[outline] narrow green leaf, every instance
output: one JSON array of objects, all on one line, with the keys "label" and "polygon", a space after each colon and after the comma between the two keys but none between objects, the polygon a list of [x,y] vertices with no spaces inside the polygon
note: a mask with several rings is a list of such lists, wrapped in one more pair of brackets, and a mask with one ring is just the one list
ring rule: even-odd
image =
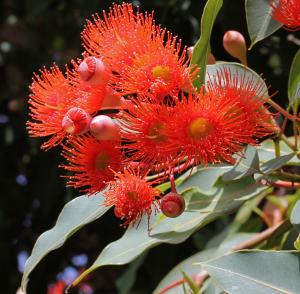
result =
[{"label": "narrow green leaf", "polygon": [[[262,165],[261,166],[261,170],[264,175],[267,175],[278,169],[283,166],[292,159],[295,155],[295,153],[292,153],[288,155],[279,156],[281,157],[276,157],[266,162]],[[264,176],[262,175],[255,175],[255,178],[258,179]]]},{"label": "narrow green leaf", "polygon": [[298,250],[296,251],[300,251],[300,233],[297,239],[294,243],[294,247]]},{"label": "narrow green leaf", "polygon": [[183,271],[182,270],[182,274],[184,278],[188,284],[193,294],[197,294],[199,293],[199,289],[191,277],[190,277]]},{"label": "narrow green leaf", "polygon": [[[269,161],[275,158],[275,153],[273,140],[269,139],[261,143],[261,145],[255,148],[257,149],[260,161],[264,162]],[[293,151],[285,142],[281,141],[280,142],[280,151],[282,156],[291,154]],[[289,160],[290,161],[285,164],[300,165],[300,161],[295,154],[294,157]]]},{"label": "narrow green leaf", "polygon": [[291,105],[298,103],[299,105],[300,95],[300,49],[299,49],[294,58],[290,69],[288,85],[288,95],[290,102]]},{"label": "narrow green leaf", "polygon": [[25,263],[25,267],[21,285],[25,291],[28,281],[28,276],[40,261],[50,252],[62,246],[68,238],[85,225],[101,217],[110,207],[102,206],[104,198],[100,193],[91,197],[83,196],[77,197],[65,205],[60,214],[54,227],[40,235],[34,246],[30,256]]},{"label": "narrow green leaf", "polygon": [[223,0],[208,0],[204,8],[201,20],[200,35],[199,39],[195,45],[191,61],[191,64],[194,64],[200,68],[198,75],[200,76],[195,80],[194,84],[198,89],[204,84],[205,78],[206,66],[211,49],[210,48],[210,39],[212,31],[213,26],[216,18],[223,4]]},{"label": "narrow green leaf", "polygon": [[294,251],[271,251],[249,250],[244,250],[237,252],[228,254],[216,259],[205,262],[200,264],[223,289],[226,293],[235,294],[245,293],[250,294],[255,294],[260,293],[269,294],[282,293],[286,294],[299,293],[300,285],[300,274],[299,270],[300,254]]},{"label": "narrow green leaf", "polygon": [[270,5],[270,0],[246,0],[245,4],[247,25],[251,41],[250,49],[258,42],[269,36],[279,29],[283,25],[276,21],[272,16],[272,9]]},{"label": "narrow green leaf", "polygon": [[252,175],[255,173],[260,173],[259,160],[257,149],[250,145],[248,145],[245,151],[244,156],[240,158],[232,169],[224,174],[222,178],[224,181],[228,181],[236,179],[239,179],[247,176]]}]

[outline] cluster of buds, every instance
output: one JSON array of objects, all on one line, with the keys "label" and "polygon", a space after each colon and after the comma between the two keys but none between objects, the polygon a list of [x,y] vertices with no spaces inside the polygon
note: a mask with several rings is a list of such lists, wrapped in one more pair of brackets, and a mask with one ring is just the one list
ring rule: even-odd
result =
[{"label": "cluster of buds", "polygon": [[[82,60],[72,61],[64,74],[55,64],[50,70],[42,69],[39,75],[35,75],[31,88],[31,93],[29,102],[31,119],[27,124],[30,135],[34,137],[50,137],[41,147],[47,149],[62,144],[62,154],[67,163],[60,165],[72,174],[67,176],[68,184],[90,195],[102,191],[105,198],[105,205],[114,207],[115,215],[124,221],[125,225],[137,223],[145,213],[149,218],[152,212],[160,208],[169,217],[179,216],[185,208],[183,197],[173,191],[160,199],[160,193],[153,185],[166,180],[172,170],[180,173],[188,168],[202,164],[225,162],[234,163],[234,154],[241,154],[245,144],[256,144],[258,139],[273,132],[270,113],[263,107],[267,97],[262,83],[230,71],[225,68],[209,78],[205,88],[199,90],[193,87],[193,81],[197,78],[198,68],[190,65],[186,50],[176,38],[153,22],[153,14],[146,14],[135,12],[131,4],[113,5],[108,13],[104,13],[103,18],[95,15],[92,21],[88,21],[82,34],[85,49]],[[147,181],[149,175],[157,174],[155,182]]]}]

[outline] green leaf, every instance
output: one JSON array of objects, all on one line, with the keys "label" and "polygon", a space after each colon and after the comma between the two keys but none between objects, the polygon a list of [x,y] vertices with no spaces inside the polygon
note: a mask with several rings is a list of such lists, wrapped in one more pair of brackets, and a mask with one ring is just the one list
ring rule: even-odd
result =
[{"label": "green leaf", "polygon": [[257,150],[252,146],[248,145],[245,151],[244,156],[240,158],[240,159],[232,169],[224,174],[222,178],[224,181],[228,181],[236,179],[238,179],[251,175],[255,173],[260,173],[259,163],[259,159]]},{"label": "green leaf", "polygon": [[68,238],[85,225],[101,217],[101,216],[110,208],[102,205],[104,199],[100,193],[91,197],[83,196],[77,197],[65,205],[60,214],[54,227],[40,235],[34,246],[31,254],[25,263],[25,267],[21,285],[24,290],[28,282],[28,276],[40,261],[50,252],[62,246]]},{"label": "green leaf", "polygon": [[261,92],[262,93],[268,94],[268,88],[261,76],[251,69],[239,63],[231,62],[218,62],[218,63],[211,65],[207,65],[206,71],[205,82],[211,81],[213,76],[216,76],[219,71],[222,70],[226,69],[232,73],[238,75],[244,79],[239,79],[239,81],[244,80],[252,80],[254,84],[259,83],[263,85]]},{"label": "green leaf", "polygon": [[191,277],[189,277],[186,273],[182,271],[182,274],[185,280],[188,284],[193,294],[199,294],[199,289]]},{"label": "green leaf", "polygon": [[270,0],[246,0],[245,4],[247,25],[251,41],[250,49],[258,42],[269,36],[279,29],[283,25],[275,20],[272,16],[272,9],[270,5],[269,6]]},{"label": "green leaf", "polygon": [[198,75],[200,76],[195,80],[194,84],[198,89],[204,84],[206,68],[207,63],[210,52],[211,51],[210,46],[210,39],[212,31],[213,26],[216,18],[223,4],[223,0],[208,0],[204,8],[201,20],[201,25],[200,30],[201,34],[199,40],[196,42],[191,60],[191,64],[194,64],[200,68]]},{"label": "green leaf", "polygon": [[224,216],[224,214],[229,213],[241,205],[246,200],[259,194],[267,189],[267,187],[260,184],[250,177],[242,179],[230,182],[223,182],[220,178],[217,182],[210,190],[203,193],[198,188],[193,188],[182,193],[186,200],[186,210],[183,214],[176,218],[165,218],[159,217],[155,223],[151,225],[151,236],[158,236],[167,232],[174,232],[181,233],[190,230],[194,230],[203,226],[219,217]]},{"label": "green leaf", "polygon": [[[163,234],[159,236],[153,236],[149,234],[148,227],[148,220],[147,216],[144,216],[141,221],[138,227],[134,227],[130,226],[126,231],[124,235],[119,239],[107,245],[100,254],[91,266],[85,271],[73,282],[71,286],[75,286],[80,283],[80,281],[90,273],[96,269],[103,266],[108,265],[121,265],[129,263],[141,254],[146,250],[152,247],[161,243],[167,243],[176,244],[182,242],[188,238],[192,234],[192,230],[188,230],[182,233],[178,233],[170,232]],[[151,216],[150,222],[152,222],[155,216]]]},{"label": "green leaf", "polygon": [[298,250],[296,251],[300,251],[300,233],[299,235],[295,242],[294,243],[294,247]]},{"label": "green leaf", "polygon": [[[223,239],[219,240],[214,246],[207,246],[206,249],[198,253],[197,253],[183,261],[174,267],[161,281],[154,291],[154,293],[159,293],[163,289],[174,282],[181,279],[181,272],[183,271],[190,276],[196,275],[201,271],[201,267],[199,270],[199,266],[195,266],[193,265],[195,262],[204,261],[224,255],[226,253],[231,252],[233,246],[248,239],[255,234],[243,233],[239,233],[224,240]],[[166,292],[169,294],[181,294],[179,286]],[[220,236],[215,236],[210,244],[215,243],[214,241]]]},{"label": "green leaf", "polygon": [[300,49],[299,49],[294,58],[290,69],[288,85],[288,95],[290,102],[291,105],[296,104],[294,103],[299,103],[300,97]]},{"label": "green leaf", "polygon": [[[269,139],[262,142],[260,146],[256,147],[259,157],[260,161],[265,162],[274,159],[275,155],[274,145],[273,140]],[[280,147],[281,155],[288,155],[294,152],[285,142],[281,141],[280,142]],[[287,164],[298,165],[300,164],[300,160],[298,159],[296,155],[293,156]]]},{"label": "green leaf", "polygon": [[298,200],[295,205],[292,211],[290,218],[291,223],[292,223],[299,232],[300,234],[300,200]]},{"label": "green leaf", "polygon": [[261,293],[268,294],[283,293],[288,294],[295,293],[299,293],[300,285],[300,280],[299,267],[300,257],[299,253],[292,251],[271,251],[249,250],[244,250],[237,252],[228,254],[216,259],[206,262],[200,264],[211,276],[225,292],[232,294],[238,294],[242,293],[253,294]]},{"label": "green leaf", "polygon": [[276,157],[266,162],[262,165],[261,166],[261,172],[264,174],[262,175],[255,175],[255,179],[257,180],[269,174],[283,166],[292,159],[295,155],[294,151],[293,153],[289,154],[290,155],[285,155],[278,157]]}]

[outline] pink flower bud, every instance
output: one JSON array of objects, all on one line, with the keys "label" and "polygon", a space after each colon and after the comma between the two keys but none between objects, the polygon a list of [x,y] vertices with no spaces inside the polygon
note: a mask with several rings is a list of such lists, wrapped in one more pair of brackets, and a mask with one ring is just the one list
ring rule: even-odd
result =
[{"label": "pink flower bud", "polygon": [[109,78],[109,71],[107,67],[101,59],[92,56],[84,59],[80,64],[77,69],[78,72],[81,79],[91,84],[105,84]]},{"label": "pink flower bud", "polygon": [[119,139],[120,135],[120,128],[109,116],[103,115],[98,115],[91,120],[90,126],[90,130],[94,137],[100,140],[115,140]]},{"label": "pink flower bud", "polygon": [[183,197],[179,194],[178,193],[170,192],[161,199],[160,204],[161,211],[168,217],[173,218],[180,216],[183,212],[185,208],[185,201]]},{"label": "pink flower bud", "polygon": [[78,107],[74,107],[70,109],[69,109],[62,120],[62,128],[66,133],[75,135],[82,134],[88,131],[91,120],[91,116],[84,110]]},{"label": "pink flower bud", "polygon": [[224,34],[223,39],[223,45],[226,51],[232,56],[238,59],[239,59],[242,64],[247,65],[247,51],[245,39],[241,33],[237,31],[228,31]]},{"label": "pink flower bud", "polygon": [[104,99],[102,106],[102,108],[113,108],[118,106],[121,105],[122,101],[122,97],[121,96],[117,91],[113,90],[110,86],[106,86],[106,91]]}]

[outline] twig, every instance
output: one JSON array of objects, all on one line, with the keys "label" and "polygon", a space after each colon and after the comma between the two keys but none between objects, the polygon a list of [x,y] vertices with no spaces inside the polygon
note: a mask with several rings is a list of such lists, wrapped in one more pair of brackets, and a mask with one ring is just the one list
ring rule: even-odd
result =
[{"label": "twig", "polygon": [[[201,287],[206,279],[207,279],[209,275],[207,271],[203,271],[193,276],[192,278],[199,288],[200,287]],[[166,293],[170,290],[183,284],[186,282],[186,279],[183,278],[183,279],[178,280],[172,283],[164,288],[159,292],[156,294],[162,294]]]},{"label": "twig", "polygon": [[232,247],[232,250],[237,251],[237,250],[248,249],[252,248],[261,243],[270,237],[273,233],[282,223],[281,221],[280,223],[265,230],[257,234],[251,238],[236,245]]},{"label": "twig", "polygon": [[300,188],[300,183],[291,181],[283,181],[279,180],[274,182],[264,179],[262,181],[261,179],[261,184],[274,187],[280,187],[284,188],[293,189]]},{"label": "twig", "polygon": [[279,105],[272,100],[270,99],[266,101],[266,102],[279,112],[283,114],[284,116],[293,121],[300,121],[300,118],[289,113]]}]

